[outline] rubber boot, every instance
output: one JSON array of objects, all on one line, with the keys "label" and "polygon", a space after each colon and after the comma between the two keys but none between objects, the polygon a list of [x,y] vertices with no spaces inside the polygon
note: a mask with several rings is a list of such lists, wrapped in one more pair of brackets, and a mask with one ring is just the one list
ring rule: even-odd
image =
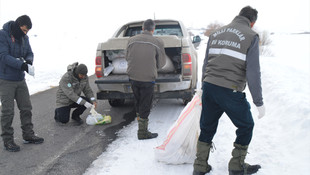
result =
[{"label": "rubber boot", "polygon": [[203,175],[210,172],[212,168],[211,165],[208,164],[209,153],[210,153],[211,148],[213,148],[212,143],[209,143],[198,141],[197,145],[197,149],[196,158],[194,162],[194,168],[193,175]]},{"label": "rubber boot", "polygon": [[139,140],[150,139],[156,138],[159,135],[156,133],[152,133],[148,131],[148,123],[149,119],[144,119],[139,117],[138,119],[137,117],[138,121],[138,128],[139,126],[138,133],[138,138]]},{"label": "rubber boot", "polygon": [[234,147],[235,147],[232,152],[232,157],[230,161],[228,166],[229,168],[229,175],[248,175],[256,173],[261,167],[260,165],[250,165],[244,162],[247,154],[248,145],[243,146],[239,144],[234,143]]}]

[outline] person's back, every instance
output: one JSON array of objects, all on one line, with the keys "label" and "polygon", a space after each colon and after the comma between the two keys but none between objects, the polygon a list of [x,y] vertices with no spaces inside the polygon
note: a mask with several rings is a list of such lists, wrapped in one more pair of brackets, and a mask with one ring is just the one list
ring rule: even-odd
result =
[{"label": "person's back", "polygon": [[155,81],[157,77],[157,69],[165,65],[164,64],[162,57],[164,57],[164,45],[162,40],[153,36],[151,32],[147,31],[143,31],[143,33],[132,37],[128,42],[127,53],[126,58],[128,62],[128,67],[127,72],[129,76],[132,80],[147,82]]},{"label": "person's back", "polygon": [[260,165],[252,165],[245,163],[245,159],[248,147],[251,141],[254,127],[254,121],[251,112],[251,108],[246,98],[246,94],[243,91],[247,82],[249,87],[253,100],[259,111],[259,119],[265,114],[263,103],[261,83],[259,59],[259,36],[251,29],[255,23],[257,18],[257,10],[247,6],[240,11],[239,15],[235,17],[231,23],[214,32],[210,35],[202,72],[203,78],[202,110],[201,114],[200,127],[201,130],[197,145],[197,157],[194,163],[194,170],[193,175],[200,175],[210,172],[212,168],[208,163],[209,153],[213,146],[212,141],[218,127],[219,119],[225,112],[232,122],[237,127],[236,134],[236,138],[234,142],[234,148],[232,152],[232,157],[228,164],[229,175],[250,174],[256,173],[261,167]]},{"label": "person's back", "polygon": [[249,27],[250,21],[246,18],[242,16],[237,16],[231,23],[212,33],[209,39],[210,41],[208,62],[205,73],[204,81],[223,87],[235,90],[240,92],[244,90],[246,83],[246,55],[249,48],[254,38],[257,34]]},{"label": "person's back", "polygon": [[163,41],[157,38],[153,37],[153,33],[155,29],[155,22],[149,18],[148,20],[144,21],[142,29],[143,33],[139,35],[132,37],[129,41],[127,45],[126,55],[126,59],[128,62],[128,66],[127,71],[131,85],[132,90],[135,98],[135,108],[139,125],[138,126],[138,131],[137,135],[139,140],[156,138],[159,135],[156,133],[151,133],[148,129],[148,118],[152,104],[154,89],[155,80],[157,76],[157,69],[162,68],[165,64],[165,53]]}]

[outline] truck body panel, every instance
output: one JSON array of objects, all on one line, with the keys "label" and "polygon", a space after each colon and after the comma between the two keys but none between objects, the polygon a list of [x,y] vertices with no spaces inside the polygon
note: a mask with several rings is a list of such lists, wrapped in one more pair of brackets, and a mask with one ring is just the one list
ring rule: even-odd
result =
[{"label": "truck body panel", "polygon": [[[164,42],[166,57],[170,64],[159,70],[158,71],[158,76],[155,82],[154,97],[157,98],[180,98],[187,102],[191,100],[195,90],[197,81],[197,53],[185,27],[180,21],[172,20],[155,20],[156,26],[154,36],[161,38]],[[141,33],[143,21],[136,22],[133,22],[123,25],[120,29],[116,31],[112,38],[111,38],[105,42],[98,44],[96,55],[96,72],[97,78],[95,82],[98,88],[97,99],[107,99],[110,103],[114,100],[121,100],[134,98],[132,92],[130,85],[129,78],[126,72],[126,66],[125,53],[129,38],[137,34]],[[121,61],[118,65],[115,64],[116,60]],[[108,72],[109,69],[112,72]]]}]

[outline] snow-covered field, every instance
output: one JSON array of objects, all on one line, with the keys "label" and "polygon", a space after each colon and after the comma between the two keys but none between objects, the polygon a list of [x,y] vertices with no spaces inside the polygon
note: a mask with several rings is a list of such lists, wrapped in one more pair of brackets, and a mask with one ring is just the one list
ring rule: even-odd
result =
[{"label": "snow-covered field", "polygon": [[[293,174],[304,175],[309,174],[310,168],[310,83],[310,35],[282,34],[276,34],[271,36],[273,43],[270,48],[275,56],[271,57],[261,56],[261,65],[263,89],[264,100],[267,111],[266,116],[259,120],[256,117],[258,113],[255,106],[252,102],[251,96],[248,90],[246,90],[248,101],[251,102],[253,116],[256,123],[252,141],[248,151],[249,153],[246,160],[250,163],[258,163],[262,165],[262,169],[256,174],[261,175],[289,175]],[[108,148],[91,166],[84,175],[101,175],[105,174],[114,175],[119,174],[156,175],[160,174],[179,175],[190,175],[193,169],[192,164],[170,165],[156,161],[154,157],[154,148],[162,144],[164,140],[168,130],[177,118],[183,108],[181,101],[175,100],[160,100],[153,109],[150,116],[150,130],[159,133],[158,139],[141,141],[136,139],[137,125],[137,121],[135,121],[119,132],[119,138],[111,144]],[[226,115],[223,115],[220,122],[214,141],[216,149],[210,156],[209,162],[213,168],[210,175],[218,175],[227,174],[228,162],[231,156],[231,151],[233,147],[233,142],[235,138],[235,128]],[[206,46],[204,40],[198,51],[200,62],[203,60]]]}]

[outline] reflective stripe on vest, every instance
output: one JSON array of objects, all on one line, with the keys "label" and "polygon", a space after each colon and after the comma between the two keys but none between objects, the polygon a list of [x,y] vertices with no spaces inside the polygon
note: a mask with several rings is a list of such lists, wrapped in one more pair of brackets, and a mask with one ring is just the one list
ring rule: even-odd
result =
[{"label": "reflective stripe on vest", "polygon": [[246,61],[246,55],[236,51],[229,49],[224,48],[220,49],[216,48],[213,48],[209,49],[209,54],[222,54],[226,55],[242,60],[242,61]]}]

